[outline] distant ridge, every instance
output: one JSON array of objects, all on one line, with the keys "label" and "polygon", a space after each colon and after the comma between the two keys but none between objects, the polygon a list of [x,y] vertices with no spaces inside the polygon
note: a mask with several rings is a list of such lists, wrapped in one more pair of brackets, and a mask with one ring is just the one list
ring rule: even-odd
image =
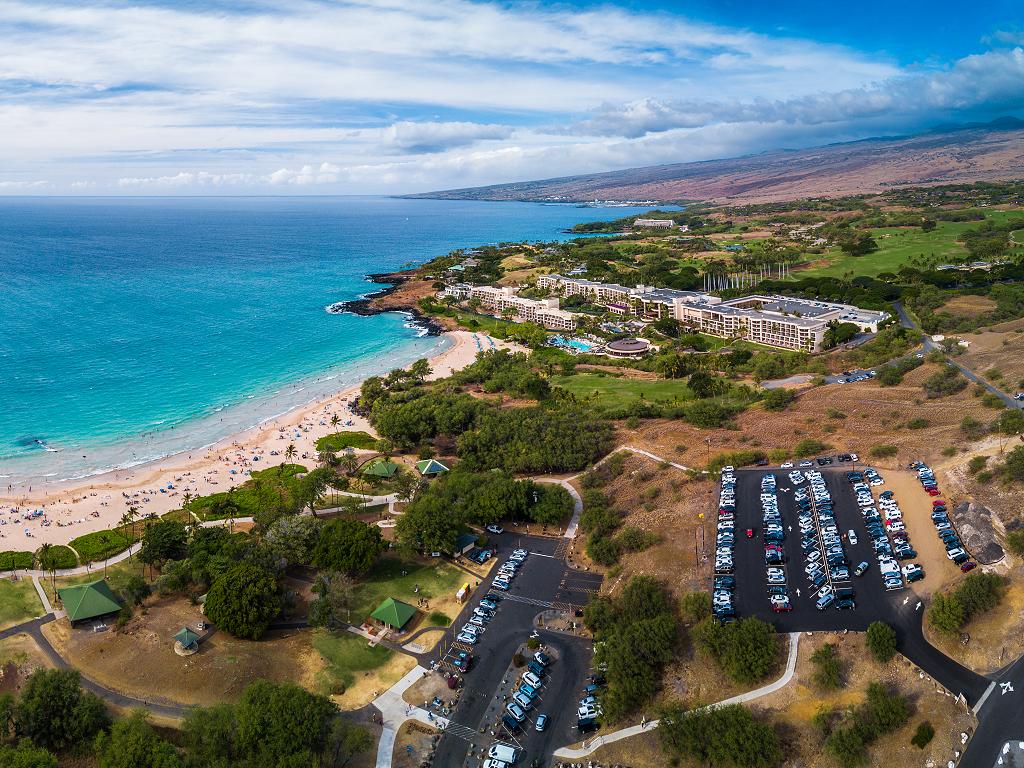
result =
[{"label": "distant ridge", "polygon": [[823,196],[829,197],[876,192],[892,187],[1024,178],[1024,120],[1003,116],[991,122],[940,126],[918,135],[872,138],[798,150],[776,150],[735,158],[660,165],[591,174],[408,195],[421,198],[585,202],[595,200],[693,200],[761,202]]}]

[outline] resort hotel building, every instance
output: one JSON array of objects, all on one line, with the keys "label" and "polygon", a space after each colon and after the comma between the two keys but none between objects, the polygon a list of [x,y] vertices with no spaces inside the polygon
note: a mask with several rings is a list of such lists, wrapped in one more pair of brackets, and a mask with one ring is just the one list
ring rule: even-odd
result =
[{"label": "resort hotel building", "polygon": [[459,300],[478,299],[484,307],[496,314],[500,314],[506,310],[512,311],[518,320],[538,323],[548,329],[564,331],[576,330],[576,322],[573,314],[559,309],[559,298],[535,300],[517,296],[514,289],[510,287],[472,286],[465,284],[455,284],[445,288],[442,295],[454,297]]},{"label": "resort hotel building", "polygon": [[671,317],[695,331],[725,338],[743,338],[753,342],[770,346],[812,352],[821,350],[826,331],[831,323],[852,323],[862,332],[877,332],[879,325],[889,317],[889,313],[861,309],[853,305],[781,296],[756,295],[726,300],[701,292],[654,288],[641,285],[634,288],[554,275],[539,276],[538,287],[566,296],[580,295],[617,313],[634,315],[651,320]]}]

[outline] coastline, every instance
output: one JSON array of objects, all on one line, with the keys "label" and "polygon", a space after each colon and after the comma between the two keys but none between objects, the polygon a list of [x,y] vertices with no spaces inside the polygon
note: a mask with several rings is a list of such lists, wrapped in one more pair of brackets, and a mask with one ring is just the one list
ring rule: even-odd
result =
[{"label": "coastline", "polygon": [[[246,481],[250,472],[279,464],[283,459],[280,455],[290,443],[297,449],[296,461],[311,467],[316,464],[316,439],[333,432],[360,430],[375,434],[368,421],[348,409],[360,389],[361,382],[296,408],[244,431],[226,436],[207,447],[179,453],[127,469],[113,470],[87,478],[32,486],[30,491],[0,491],[0,517],[8,523],[0,527],[0,550],[32,551],[44,543],[64,544],[86,533],[115,528],[129,505],[138,506],[142,515],[160,515],[181,507],[181,494],[205,495],[225,491]],[[432,370],[431,379],[443,378],[473,362],[479,348],[516,348],[512,344],[468,331],[447,331],[442,334],[452,340],[452,345],[429,359]],[[330,420],[335,413],[342,420],[338,427],[331,427]],[[31,520],[24,517],[39,509],[43,514]],[[373,308],[374,312],[396,310]]]}]

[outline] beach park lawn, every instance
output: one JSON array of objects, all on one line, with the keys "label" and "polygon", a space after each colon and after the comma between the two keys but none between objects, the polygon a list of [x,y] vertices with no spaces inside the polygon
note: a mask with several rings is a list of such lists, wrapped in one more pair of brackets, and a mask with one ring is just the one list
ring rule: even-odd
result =
[{"label": "beach park lawn", "polygon": [[637,379],[592,373],[579,373],[568,376],[556,376],[551,379],[552,385],[564,388],[580,399],[594,396],[596,405],[603,407],[619,407],[628,405],[641,399],[651,402],[664,402],[692,400],[694,396],[681,380],[659,380]]},{"label": "beach park lawn", "polygon": [[282,494],[292,497],[297,491],[300,480],[297,475],[308,473],[308,467],[296,464],[283,464],[252,472],[250,478],[240,485],[230,494],[226,491],[195,498],[189,505],[189,509],[199,517],[206,520],[225,519],[231,515],[220,506],[231,497],[238,507],[233,517],[250,517],[262,510],[271,508],[280,504]]},{"label": "beach park lawn", "polygon": [[[70,546],[80,554],[83,563],[104,560],[124,551],[133,540],[131,526],[116,529],[97,531],[75,538],[70,542]],[[145,526],[145,522],[136,522],[135,538],[140,538]]]},{"label": "beach park lawn", "polygon": [[339,696],[339,703],[346,709],[356,708],[372,700],[373,691],[385,690],[416,664],[415,659],[395,652],[381,645],[371,647],[367,638],[345,631],[332,632],[320,629],[312,633],[312,645],[322,658],[324,665],[317,673],[315,687],[320,694]]},{"label": "beach park lawn", "polygon": [[441,610],[453,616],[461,606],[451,607],[457,604],[456,593],[462,585],[474,578],[441,558],[421,558],[390,555],[381,558],[368,575],[355,587],[351,623],[357,625],[367,618],[385,598],[392,597],[416,607],[419,597],[429,601],[431,610]]},{"label": "beach park lawn", "polygon": [[352,431],[348,432],[340,432],[323,436],[316,441],[316,451],[328,451],[339,452],[347,448],[370,450],[375,449],[378,440],[371,435],[362,431]]},{"label": "beach park lawn", "polygon": [[44,613],[42,606],[31,580],[27,576],[14,581],[7,579],[0,580],[0,630],[13,626],[40,616]]}]

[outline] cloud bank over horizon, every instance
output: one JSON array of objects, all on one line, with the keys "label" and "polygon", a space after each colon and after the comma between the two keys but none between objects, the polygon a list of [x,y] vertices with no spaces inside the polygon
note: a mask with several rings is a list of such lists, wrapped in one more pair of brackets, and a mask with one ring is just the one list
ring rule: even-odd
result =
[{"label": "cloud bank over horizon", "polygon": [[871,49],[852,40],[812,39],[786,27],[746,28],[659,8],[586,3],[571,5],[436,0],[428,4],[405,0],[160,2],[0,0],[0,194],[301,194],[402,193],[596,172],[635,166],[726,157],[780,147],[796,147],[927,128],[938,123],[1024,113],[1024,40],[1018,20],[992,15],[985,35],[967,41],[964,55]]}]

